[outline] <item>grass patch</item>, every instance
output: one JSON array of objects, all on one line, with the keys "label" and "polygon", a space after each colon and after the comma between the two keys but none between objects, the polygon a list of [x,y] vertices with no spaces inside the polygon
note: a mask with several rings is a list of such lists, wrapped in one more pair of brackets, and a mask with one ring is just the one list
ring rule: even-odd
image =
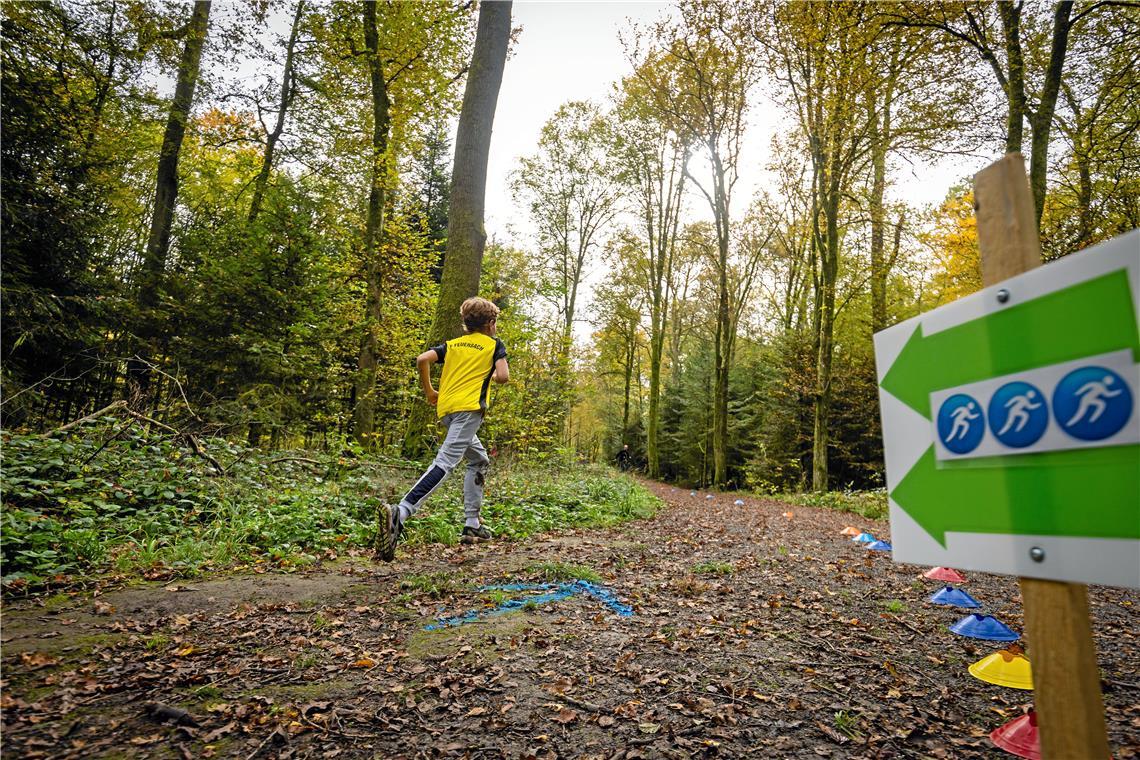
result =
[{"label": "grass patch", "polygon": [[699,574],[730,575],[734,572],[734,568],[730,563],[714,561],[705,561],[692,566],[691,571]]},{"label": "grass patch", "polygon": [[[4,432],[5,465],[0,471],[0,556],[5,594],[64,588],[106,573],[159,578],[192,577],[202,572],[253,565],[283,569],[304,567],[349,547],[367,548],[375,544],[379,507],[396,500],[415,479],[419,466],[410,462],[405,469],[358,454],[343,456],[319,452],[268,452],[212,437],[201,442],[226,469],[225,477],[217,477],[206,462],[187,451],[183,444],[134,428],[116,438],[120,420],[89,424],[57,438]],[[605,526],[654,515],[661,502],[632,479],[603,468],[530,469],[519,465],[490,472],[483,517],[499,538],[520,539],[538,533],[574,527]],[[463,519],[461,467],[406,527],[404,549],[458,541]],[[308,462],[280,460],[286,454],[302,455]],[[63,597],[50,602],[66,607]]]},{"label": "grass patch", "polygon": [[889,612],[898,614],[906,611],[906,604],[900,600],[893,599],[884,603],[884,608]]},{"label": "grass patch", "polygon": [[883,519],[887,517],[888,511],[887,494],[885,488],[861,491],[844,491],[814,492],[794,494],[781,494],[774,497],[791,505],[816,507],[856,514],[869,519]]},{"label": "grass patch", "polygon": [[456,581],[454,574],[447,572],[437,572],[424,574],[415,574],[407,576],[400,581],[400,589],[417,592],[433,598],[440,598],[461,589],[463,585]]},{"label": "grass patch", "polygon": [[525,572],[529,575],[536,576],[538,580],[550,582],[564,582],[578,580],[582,580],[593,583],[600,583],[602,579],[596,571],[587,566],[570,564],[558,562],[544,562],[529,566]]}]

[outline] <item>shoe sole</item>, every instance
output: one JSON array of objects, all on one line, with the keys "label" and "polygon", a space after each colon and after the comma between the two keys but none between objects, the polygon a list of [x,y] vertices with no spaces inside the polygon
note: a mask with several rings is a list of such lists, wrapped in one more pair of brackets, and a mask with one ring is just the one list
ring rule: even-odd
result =
[{"label": "shoe sole", "polygon": [[468,544],[472,544],[488,542],[493,539],[487,538],[483,538],[475,536],[465,535],[461,537],[461,543]]},{"label": "shoe sole", "polygon": [[394,560],[396,547],[399,539],[399,532],[395,530],[395,526],[391,517],[391,512],[389,512],[384,521],[383,528],[384,534],[376,550],[376,556],[381,560],[385,562],[391,562]]}]

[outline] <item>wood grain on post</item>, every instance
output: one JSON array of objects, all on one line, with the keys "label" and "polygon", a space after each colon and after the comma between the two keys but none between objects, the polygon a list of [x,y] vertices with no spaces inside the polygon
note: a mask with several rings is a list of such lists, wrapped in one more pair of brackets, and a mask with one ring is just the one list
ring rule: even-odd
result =
[{"label": "wood grain on post", "polygon": [[[1087,602],[1086,585],[1020,577],[1026,634],[1033,671],[1034,691],[1042,758],[1109,758],[1099,675]],[[1041,265],[1041,254],[1032,198],[1021,153],[1012,153],[975,175],[975,202],[983,284],[988,287]]]}]

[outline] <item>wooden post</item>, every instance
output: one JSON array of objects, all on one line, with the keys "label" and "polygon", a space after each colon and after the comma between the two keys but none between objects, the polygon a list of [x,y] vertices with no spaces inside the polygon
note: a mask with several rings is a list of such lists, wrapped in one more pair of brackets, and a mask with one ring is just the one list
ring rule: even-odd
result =
[{"label": "wooden post", "polygon": [[[1033,671],[1034,691],[1042,758],[1109,758],[1099,675],[1089,616],[1086,585],[1020,577],[1026,634]],[[975,175],[975,203],[983,285],[990,286],[1041,265],[1040,245],[1032,197],[1025,172],[1024,159],[1020,153],[1011,153]]]}]

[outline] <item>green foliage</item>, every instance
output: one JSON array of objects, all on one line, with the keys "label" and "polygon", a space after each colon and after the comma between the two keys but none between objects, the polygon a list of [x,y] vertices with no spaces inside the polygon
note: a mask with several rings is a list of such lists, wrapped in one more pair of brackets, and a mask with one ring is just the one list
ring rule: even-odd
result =
[{"label": "green foliage", "polygon": [[[120,433],[119,423],[109,421],[62,438],[5,433],[5,462],[0,482],[3,494],[2,537],[3,580],[7,588],[66,583],[76,578],[109,571],[147,576],[193,575],[205,569],[260,564],[289,568],[307,565],[326,553],[372,546],[380,504],[393,501],[414,480],[416,464],[384,462],[302,452],[315,465],[213,439],[202,442],[228,469],[223,478],[176,440],[148,436],[133,426]],[[490,474],[484,516],[498,534],[509,539],[571,526],[605,525],[652,515],[659,502],[631,479],[612,479],[602,470],[548,472],[519,468]],[[406,546],[456,542],[462,525],[461,477],[454,477],[408,525]],[[442,588],[439,577],[423,581]]]},{"label": "green foliage", "polygon": [[806,506],[829,509],[837,511],[853,513],[869,519],[886,519],[888,512],[887,494],[885,488],[860,491],[839,491],[781,494],[777,496],[780,500],[796,506]]},{"label": "green foliage", "polygon": [[596,583],[601,582],[601,576],[590,567],[579,565],[557,562],[542,562],[530,566],[526,569],[527,574],[541,581],[554,582],[562,582],[580,580]]},{"label": "green foliage", "polygon": [[730,575],[735,571],[731,563],[710,560],[695,564],[691,568],[693,573],[721,575]]}]

